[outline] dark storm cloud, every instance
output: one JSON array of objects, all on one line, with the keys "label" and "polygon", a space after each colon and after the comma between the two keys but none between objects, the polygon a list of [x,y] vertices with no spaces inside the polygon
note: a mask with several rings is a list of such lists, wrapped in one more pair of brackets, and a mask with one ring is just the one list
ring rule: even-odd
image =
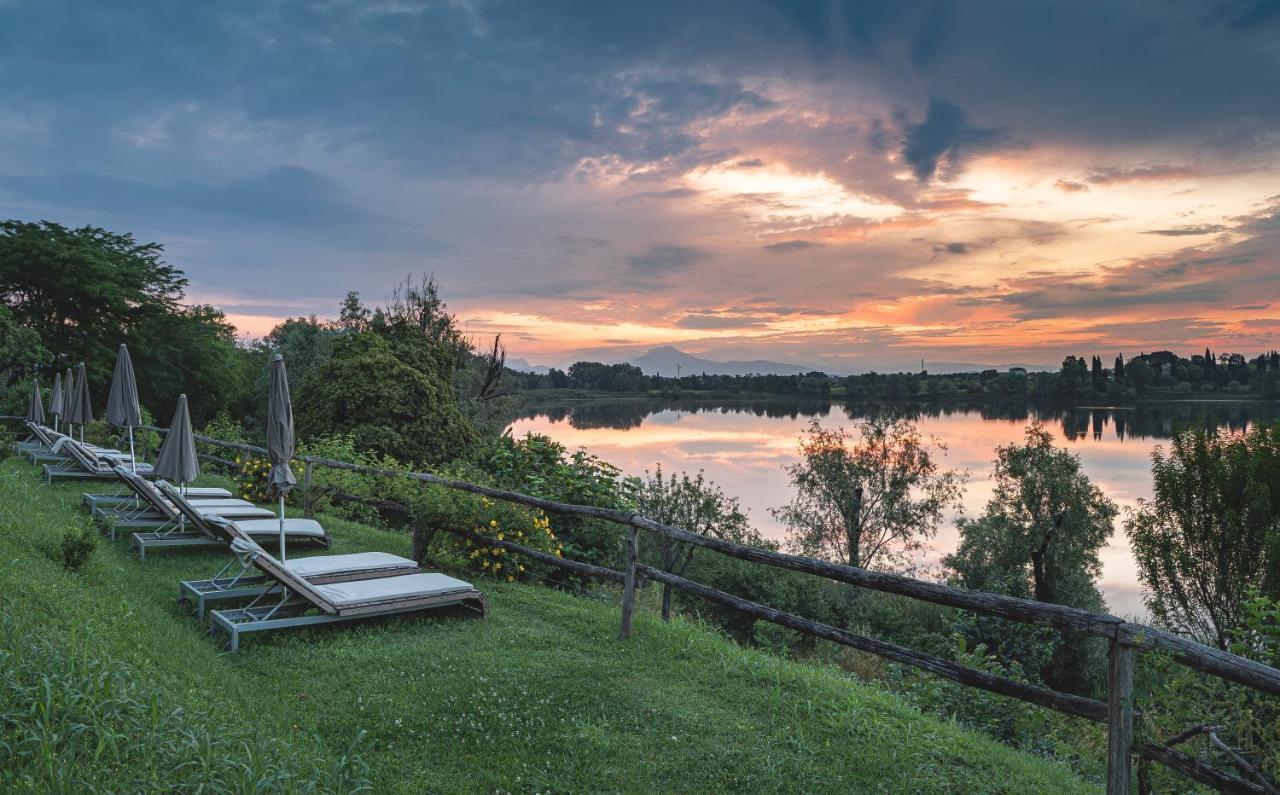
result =
[{"label": "dark storm cloud", "polygon": [[966,156],[982,149],[992,147],[1003,138],[999,130],[981,128],[969,124],[967,114],[958,106],[946,100],[934,99],[930,103],[923,123],[909,126],[902,154],[918,180],[927,181],[934,177],[942,166],[945,174],[959,171]]}]

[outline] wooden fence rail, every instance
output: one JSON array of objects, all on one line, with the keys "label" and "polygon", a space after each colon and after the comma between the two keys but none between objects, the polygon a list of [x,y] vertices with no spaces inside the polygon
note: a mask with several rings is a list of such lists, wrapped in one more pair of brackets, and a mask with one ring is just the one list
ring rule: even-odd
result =
[{"label": "wooden fence rail", "polygon": [[[924,670],[959,683],[1108,725],[1108,794],[1130,793],[1131,757],[1136,754],[1224,792],[1267,793],[1270,786],[1238,778],[1165,745],[1134,742],[1133,670],[1136,651],[1162,651],[1186,667],[1274,695],[1280,695],[1280,670],[1152,627],[1126,621],[1111,615],[1002,595],[985,593],[743,545],[690,532],[628,511],[566,503],[425,473],[383,469],[313,456],[298,456],[304,467],[304,503],[310,511],[316,493],[325,492],[335,499],[370,504],[407,515],[409,507],[389,501],[369,499],[312,483],[312,468],[316,466],[389,478],[404,478],[536,508],[546,512],[605,520],[627,527],[624,572],[555,556],[459,528],[439,528],[474,542],[498,547],[580,575],[623,584],[620,638],[631,635],[636,589],[647,578],[760,619]],[[1108,699],[1106,703],[1013,680],[777,610],[703,585],[639,562],[640,530],[749,562],[809,574],[852,585],[1009,620],[1054,628],[1067,634],[1106,638],[1109,643]],[[264,448],[196,435],[197,442],[256,456],[267,456]],[[234,462],[204,453],[201,457],[234,467]],[[145,425],[145,429],[167,434],[167,429]]]}]

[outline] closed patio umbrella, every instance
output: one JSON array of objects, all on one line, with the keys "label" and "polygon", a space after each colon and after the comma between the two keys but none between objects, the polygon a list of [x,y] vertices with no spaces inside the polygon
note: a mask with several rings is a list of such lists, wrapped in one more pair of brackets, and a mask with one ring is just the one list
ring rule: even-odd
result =
[{"label": "closed patio umbrella", "polygon": [[45,416],[39,383],[37,379],[33,379],[33,388],[25,418],[27,422],[32,422],[42,425],[45,423]]},{"label": "closed patio umbrella", "polygon": [[279,536],[281,561],[285,560],[284,500],[286,494],[298,483],[290,467],[290,462],[295,450],[295,439],[290,395],[283,356],[275,353],[271,366],[267,414],[267,448],[271,467],[268,478],[268,491],[279,498]]},{"label": "closed patio umbrella", "polygon": [[51,393],[49,412],[54,417],[54,430],[57,431],[59,419],[63,413],[63,409],[64,399],[63,395],[62,374],[58,372],[55,372]]},{"label": "closed patio umbrella", "polygon": [[71,405],[67,416],[68,422],[80,425],[80,441],[84,441],[84,428],[87,423],[93,420],[93,413],[90,400],[85,364],[81,362],[78,366],[75,379],[75,388],[72,394]]},{"label": "closed patio umbrella", "polygon": [[189,413],[186,395],[181,393],[169,430],[161,447],[154,465],[154,470],[157,476],[176,482],[183,488],[198,477],[200,469]]},{"label": "closed patio umbrella", "polygon": [[122,343],[119,347],[111,384],[107,408],[107,421],[114,425],[126,428],[128,432],[130,448],[131,470],[136,473],[136,463],[133,430],[141,424],[141,420],[136,381],[130,356],[126,345]]}]

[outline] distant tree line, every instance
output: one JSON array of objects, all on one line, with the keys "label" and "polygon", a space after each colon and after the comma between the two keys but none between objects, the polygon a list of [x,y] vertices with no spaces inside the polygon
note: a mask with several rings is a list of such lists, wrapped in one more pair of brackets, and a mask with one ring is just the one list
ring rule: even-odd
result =
[{"label": "distant tree line", "polygon": [[1257,395],[1270,398],[1280,397],[1280,353],[1275,350],[1250,358],[1238,353],[1216,355],[1207,351],[1185,358],[1168,351],[1146,352],[1127,361],[1117,354],[1112,367],[1104,367],[1102,356],[1068,356],[1057,372],[1028,372],[1021,368],[949,374],[911,373],[869,373],[836,377],[819,371],[789,375],[727,375],[693,374],[676,377],[645,375],[636,365],[579,361],[565,371],[553,367],[546,373],[507,371],[507,382],[514,391],[533,393],[544,390],[570,389],[674,397],[703,394],[724,395],[767,395],[875,400],[932,400],[968,398],[1075,400],[1103,397],[1119,400],[1158,395]]}]

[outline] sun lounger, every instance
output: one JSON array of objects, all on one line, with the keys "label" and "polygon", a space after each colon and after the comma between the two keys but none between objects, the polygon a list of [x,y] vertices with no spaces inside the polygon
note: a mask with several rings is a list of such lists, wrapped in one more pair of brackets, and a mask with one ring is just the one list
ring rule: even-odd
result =
[{"label": "sun lounger", "polygon": [[[183,519],[180,529],[163,532],[139,532],[132,535],[131,549],[144,560],[148,549],[163,548],[214,548],[227,545],[227,541],[206,520],[206,514],[190,501],[184,498],[175,487],[162,481],[157,484],[166,501],[180,512]],[[309,541],[329,547],[331,540],[320,524],[313,519],[287,518],[283,521],[286,541]],[[278,537],[280,526],[279,518],[236,519],[236,525],[246,536],[270,539]]]},{"label": "sun lounger", "polygon": [[70,456],[63,461],[49,463],[44,465],[43,470],[46,481],[51,483],[56,479],[115,479],[117,475],[114,468],[119,465],[130,465],[131,471],[136,467],[136,474],[143,477],[151,477],[153,473],[151,465],[143,463],[131,464],[129,455],[112,451],[91,450],[80,443],[65,436],[54,445],[53,452],[65,452]]},{"label": "sun lounger", "polygon": [[[29,444],[22,445],[19,454],[26,457],[32,464],[51,462],[67,462],[71,455],[63,449],[64,440],[72,437],[43,426],[27,423],[34,435],[34,441]],[[81,446],[93,454],[106,459],[128,459],[128,455],[116,449],[100,447],[80,441]]]},{"label": "sun lounger", "polygon": [[[92,507],[91,512],[97,520],[112,525],[112,539],[116,528],[154,528],[157,533],[164,534],[182,529],[185,523],[183,514],[155,484],[135,475],[124,466],[117,466],[114,471],[133,494],[133,500],[126,499],[124,503],[106,503]],[[229,497],[197,500],[183,496],[195,511],[205,514],[215,512],[232,519],[269,519],[276,515],[271,510],[257,506],[248,501]]]},{"label": "sun lounger", "polygon": [[[240,534],[232,543],[232,550],[274,583],[272,587],[244,608],[210,611],[210,633],[216,635],[220,630],[228,634],[227,651],[239,650],[240,636],[246,633],[360,620],[380,616],[412,614],[449,606],[465,606],[485,615],[488,606],[485,597],[470,584],[440,573],[419,573],[325,584],[313,584],[288,569],[250,538]],[[232,525],[232,533],[238,533],[238,525]]]},{"label": "sun lounger", "polygon": [[[130,489],[126,487],[113,493],[82,493],[82,501],[96,516],[96,509],[110,510],[116,507],[136,502],[140,498]],[[188,487],[182,492],[190,501],[203,503],[207,501],[234,499],[232,492],[224,488],[216,487]],[[124,485],[123,478],[119,484]]]},{"label": "sun lounger", "polygon": [[[417,563],[411,559],[383,552],[364,552],[339,555],[320,555],[291,559],[281,564],[290,572],[314,585],[397,576],[420,572]],[[179,604],[192,604],[196,617],[204,619],[209,603],[253,598],[265,594],[274,587],[275,581],[264,575],[254,575],[251,564],[235,555],[232,560],[210,579],[181,581],[179,585]],[[234,538],[230,527],[234,522],[219,516],[206,516],[206,524],[229,545]]]}]

